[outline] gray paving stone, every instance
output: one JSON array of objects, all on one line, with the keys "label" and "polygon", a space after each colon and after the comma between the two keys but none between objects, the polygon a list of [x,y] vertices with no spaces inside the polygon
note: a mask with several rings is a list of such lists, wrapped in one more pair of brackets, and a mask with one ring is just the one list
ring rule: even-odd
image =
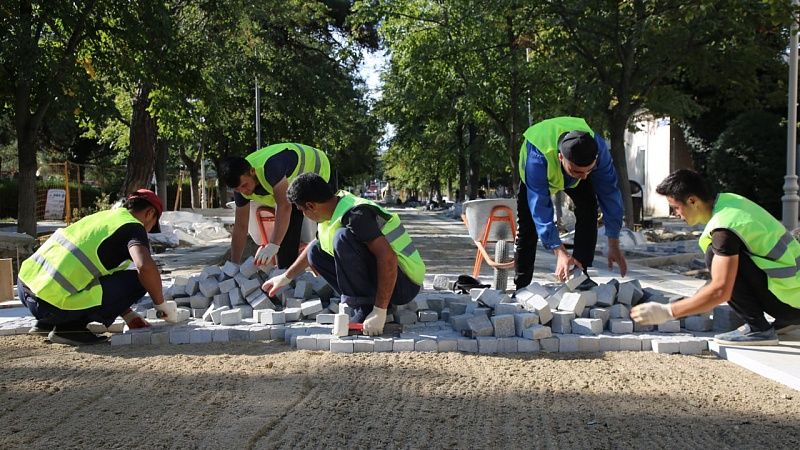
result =
[{"label": "gray paving stone", "polygon": [[168,330],[159,331],[153,331],[150,336],[150,345],[166,345],[170,343],[170,338]]},{"label": "gray paving stone", "polygon": [[438,339],[437,338],[438,352],[454,352],[458,351],[458,338],[453,337],[451,338],[445,338],[447,337]]},{"label": "gray paving stone", "polygon": [[457,341],[457,345],[458,351],[462,352],[473,353],[478,353],[478,341],[474,339],[466,338],[459,338]]},{"label": "gray paving stone", "polygon": [[523,338],[531,340],[536,340],[548,338],[552,337],[551,328],[546,326],[537,324],[530,327],[523,332]]},{"label": "gray paving stone", "polygon": [[285,340],[285,333],[286,329],[285,325],[280,324],[278,325],[269,325],[270,330],[271,338],[277,340]]},{"label": "gray paving stone", "polygon": [[563,295],[558,306],[558,310],[571,312],[575,314],[575,316],[580,316],[586,306],[586,302],[584,297],[582,293],[576,292],[569,292],[564,294]]},{"label": "gray paving stone", "polygon": [[601,339],[599,336],[593,336],[581,335],[578,339],[578,346],[580,352],[599,352]]},{"label": "gray paving stone", "polygon": [[215,295],[220,293],[219,283],[216,279],[211,278],[200,281],[199,286],[199,290],[202,295],[208,298],[211,298]]},{"label": "gray paving stone", "polygon": [[249,327],[238,326],[234,326],[229,329],[229,342],[245,342],[250,341],[250,332]]},{"label": "gray paving stone", "polygon": [[601,319],[581,318],[576,318],[571,321],[572,333],[576,334],[585,335],[597,335],[601,333],[603,329],[603,324]]},{"label": "gray paving stone", "polygon": [[[510,303],[502,303],[498,304],[495,308],[495,315],[513,315],[521,313],[525,311],[524,307],[519,303],[514,302]],[[537,320],[538,322],[538,315]]]},{"label": "gray paving stone", "polygon": [[354,340],[354,353],[370,353],[374,352],[374,342],[371,338],[367,338],[359,337],[359,339]]},{"label": "gray paving stone", "polygon": [[610,351],[619,351],[621,347],[620,343],[620,339],[616,336],[602,335],[598,336],[599,340],[599,351],[605,352]]},{"label": "gray paving stone", "polygon": [[438,314],[436,311],[428,310],[423,310],[421,311],[417,311],[418,317],[418,322],[434,322],[438,320]]},{"label": "gray paving stone", "polygon": [[374,338],[374,352],[393,352],[393,346],[394,340],[391,338]]},{"label": "gray paving stone", "polygon": [[707,317],[703,316],[689,316],[684,319],[684,325],[687,330],[691,331],[704,332],[711,331],[713,328],[713,320]]},{"label": "gray paving stone", "polygon": [[261,341],[268,340],[272,339],[271,329],[267,326],[261,326],[257,325],[250,327],[250,341]]},{"label": "gray paving stone", "polygon": [[146,328],[144,329],[139,329],[129,330],[128,332],[131,336],[131,345],[150,345],[151,341],[152,331]]},{"label": "gray paving stone", "polygon": [[228,310],[222,311],[220,317],[220,325],[230,326],[239,324],[242,320],[242,313],[240,308],[236,308]]},{"label": "gray paving stone", "polygon": [[479,314],[474,316],[467,321],[470,333],[473,337],[478,336],[492,336],[494,329],[492,323],[489,318],[482,314]]},{"label": "gray paving stone", "polygon": [[285,308],[283,311],[285,318],[285,322],[295,322],[301,320],[302,313],[301,308]]},{"label": "gray paving stone", "polygon": [[541,351],[545,352],[554,353],[559,352],[559,339],[556,337],[552,337],[548,338],[544,338],[539,340],[540,347]]},{"label": "gray paving stone", "polygon": [[576,267],[571,272],[568,279],[565,284],[569,290],[574,290],[584,281],[588,278],[582,269]]},{"label": "gray paving stone", "polygon": [[421,339],[415,342],[415,351],[420,352],[438,352],[438,344],[436,339]]},{"label": "gray paving stone", "polygon": [[220,293],[227,293],[237,288],[236,280],[232,279],[227,279],[227,280],[219,282],[218,286]]},{"label": "gray paving stone", "polygon": [[659,340],[651,340],[652,350],[657,353],[668,354],[680,353],[680,342],[675,341]]},{"label": "gray paving stone", "polygon": [[330,335],[316,335],[317,346],[317,350],[330,351],[330,344],[331,340],[335,339],[335,337]]},{"label": "gray paving stone", "polygon": [[707,341],[703,340],[684,340],[680,341],[679,348],[680,353],[686,355],[691,355],[702,354],[707,348]]},{"label": "gray paving stone", "polygon": [[627,307],[631,307],[633,303],[633,299],[635,290],[635,286],[629,282],[625,283],[621,283],[619,286],[617,295],[616,299],[618,303],[626,305]]},{"label": "gray paving stone", "polygon": [[609,329],[611,333],[618,334],[628,334],[633,333],[634,329],[634,325],[633,321],[629,320],[621,319],[609,319]]},{"label": "gray paving stone", "polygon": [[523,313],[514,315],[515,329],[516,335],[522,337],[525,330],[539,323],[539,319],[537,314],[533,313]]},{"label": "gray paving stone", "polygon": [[298,336],[296,341],[297,349],[300,350],[317,350],[317,338],[313,336]]},{"label": "gray paving stone", "polygon": [[678,333],[681,331],[680,324],[680,320],[670,320],[658,325],[657,328],[659,332],[672,333]]},{"label": "gray paving stone", "polygon": [[229,342],[229,328],[212,328],[212,342]]},{"label": "gray paving stone", "polygon": [[491,322],[494,329],[494,336],[501,338],[512,337],[516,335],[515,324],[515,320],[513,315],[499,315],[491,317]]},{"label": "gray paving stone", "polygon": [[263,311],[260,316],[260,323],[271,325],[282,324],[286,322],[284,311],[264,310]]},{"label": "gray paving stone", "polygon": [[484,354],[492,354],[497,353],[498,349],[498,341],[496,337],[479,336],[477,339],[478,345],[478,352]]},{"label": "gray paving stone", "polygon": [[596,305],[607,307],[613,305],[616,297],[616,287],[612,285],[606,284],[600,284],[592,289],[596,294],[597,298],[596,301]]},{"label": "gray paving stone", "polygon": [[614,304],[608,308],[609,316],[610,319],[621,319],[630,320],[629,309],[625,305],[621,304]]},{"label": "gray paving stone", "polygon": [[520,353],[534,353],[540,351],[540,345],[538,340],[532,340],[521,338],[517,338],[517,351]]},{"label": "gray paving stone", "polygon": [[213,296],[213,304],[216,308],[227,307],[231,305],[230,300],[230,295],[226,293],[227,294],[217,294]]},{"label": "gray paving stone", "polygon": [[518,353],[518,338],[514,337],[501,337],[497,339],[497,353]]},{"label": "gray paving stone", "polygon": [[393,348],[393,352],[410,352],[415,350],[415,339],[394,339]]},{"label": "gray paving stone", "polygon": [[172,328],[169,333],[169,340],[171,344],[190,344],[190,336],[191,330],[184,328]]},{"label": "gray paving stone", "polygon": [[623,335],[618,337],[620,347],[620,351],[643,351],[643,342],[638,336],[634,335]]},{"label": "gray paving stone", "polygon": [[190,331],[189,336],[189,342],[193,344],[210,343],[213,341],[213,331],[208,329],[200,328],[195,328]]},{"label": "gray paving stone", "polygon": [[609,314],[607,309],[603,308],[591,308],[588,313],[589,313],[589,318],[601,319],[603,321],[604,329],[607,325],[609,320]]},{"label": "gray paving stone", "polygon": [[354,353],[354,341],[346,339],[332,339],[330,342],[330,351],[333,353]]},{"label": "gray paving stone", "polygon": [[132,338],[131,334],[113,334],[110,340],[111,346],[117,346],[132,345]]},{"label": "gray paving stone", "polygon": [[578,343],[579,336],[570,334],[558,334],[559,352],[576,352],[580,351],[579,342]]},{"label": "gray paving stone", "polygon": [[571,332],[571,321],[575,318],[575,314],[571,312],[563,311],[555,311],[550,325],[553,333],[570,334]]}]

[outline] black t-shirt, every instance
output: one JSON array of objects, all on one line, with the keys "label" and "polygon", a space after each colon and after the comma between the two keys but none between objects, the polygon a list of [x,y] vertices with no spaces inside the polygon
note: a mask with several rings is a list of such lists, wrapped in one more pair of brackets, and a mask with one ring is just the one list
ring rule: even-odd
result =
[{"label": "black t-shirt", "polygon": [[[275,154],[266,160],[264,166],[264,175],[270,186],[274,186],[280,182],[284,177],[289,177],[298,165],[298,154],[293,150],[288,148]],[[250,201],[239,193],[235,191],[234,198],[237,207],[248,205]],[[258,183],[254,193],[258,195],[268,195],[267,190]]]},{"label": "black t-shirt", "polygon": [[382,235],[380,229],[386,223],[386,219],[379,215],[374,207],[367,205],[359,205],[354,207],[345,213],[342,218],[342,225],[350,230],[360,242],[367,243]]},{"label": "black t-shirt", "polygon": [[149,241],[147,233],[143,225],[139,223],[127,223],[119,228],[109,237],[102,242],[98,249],[98,257],[105,268],[110,270],[116,268],[124,261],[131,259],[128,249],[135,245],[142,245],[149,249]]},{"label": "black t-shirt", "polygon": [[733,232],[727,229],[717,229],[711,232],[712,241],[706,250],[705,255],[706,266],[710,269],[712,260],[714,255],[729,256],[739,255],[743,245],[741,239]]}]

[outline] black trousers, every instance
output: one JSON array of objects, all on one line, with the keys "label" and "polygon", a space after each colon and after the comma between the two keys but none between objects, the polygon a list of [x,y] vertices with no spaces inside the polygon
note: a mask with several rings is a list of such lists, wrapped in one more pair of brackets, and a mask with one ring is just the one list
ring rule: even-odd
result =
[{"label": "black trousers", "polygon": [[37,320],[52,325],[62,325],[83,327],[90,322],[99,322],[109,326],[134,303],[143,297],[146,292],[138,278],[138,273],[134,270],[124,270],[98,278],[103,290],[101,305],[82,310],[65,310],[58,308],[35,296],[22,282],[18,280],[18,290],[19,298]]},{"label": "black trousers", "polygon": [[[590,267],[593,262],[597,240],[597,226],[598,204],[594,189],[589,179],[581,181],[575,188],[568,188],[563,191],[573,200],[576,218],[573,257],[581,263],[585,269]],[[527,188],[521,181],[517,201],[517,228],[515,266],[515,285],[518,290],[531,284],[538,241],[538,235],[528,203]]]},{"label": "black trousers", "polygon": [[286,233],[281,243],[280,248],[277,254],[277,259],[278,267],[282,269],[286,269],[298,258],[304,216],[300,210],[292,203],[289,225]]},{"label": "black trousers", "polygon": [[[727,302],[735,312],[754,330],[762,331],[772,327],[764,316],[765,312],[776,319],[795,323],[800,322],[800,309],[795,308],[779,300],[767,287],[767,277],[763,270],[759,269],[747,254],[740,253],[737,273],[731,299]],[[709,269],[715,253],[709,248],[706,254],[706,261]]]}]

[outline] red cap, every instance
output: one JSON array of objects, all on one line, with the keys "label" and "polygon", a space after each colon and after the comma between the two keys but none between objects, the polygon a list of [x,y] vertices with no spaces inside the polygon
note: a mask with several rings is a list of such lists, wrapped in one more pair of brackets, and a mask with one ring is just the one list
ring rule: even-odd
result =
[{"label": "red cap", "polygon": [[[164,209],[163,204],[159,197],[152,191],[147,189],[139,189],[133,193],[129,195],[128,199],[141,198],[145,200],[153,206],[156,210],[159,219]],[[160,233],[160,224],[157,222],[156,224],[150,232],[153,233]]]}]

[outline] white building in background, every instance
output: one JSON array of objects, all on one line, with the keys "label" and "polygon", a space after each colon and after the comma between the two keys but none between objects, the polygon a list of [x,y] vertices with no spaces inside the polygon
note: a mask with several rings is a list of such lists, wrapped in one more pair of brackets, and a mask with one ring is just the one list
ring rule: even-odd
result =
[{"label": "white building in background", "polygon": [[625,141],[628,175],[629,179],[636,182],[642,187],[644,217],[664,217],[669,216],[669,206],[665,197],[656,194],[656,188],[661,181],[672,172],[680,168],[693,168],[693,163],[681,129],[676,126],[671,126],[670,117],[655,118],[647,114],[639,114],[633,122],[636,131],[632,132],[628,130],[625,134]]}]

